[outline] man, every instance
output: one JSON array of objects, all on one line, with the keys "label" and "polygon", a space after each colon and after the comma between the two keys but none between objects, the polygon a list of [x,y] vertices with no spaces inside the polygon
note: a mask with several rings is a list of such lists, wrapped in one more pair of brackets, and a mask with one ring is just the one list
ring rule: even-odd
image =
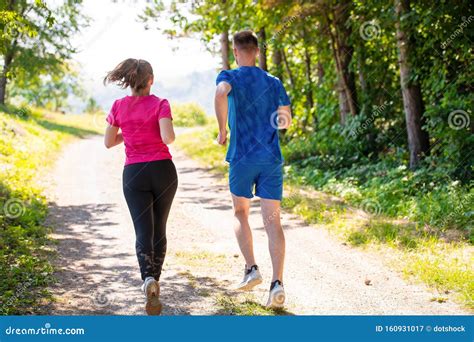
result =
[{"label": "man", "polygon": [[219,144],[225,145],[227,141],[227,121],[230,128],[230,141],[225,161],[230,162],[229,177],[229,184],[233,202],[234,214],[236,219],[235,234],[246,263],[244,279],[237,289],[248,291],[263,281],[254,257],[252,235],[248,220],[250,204],[254,188],[256,196],[260,197],[261,209],[264,226],[269,239],[269,247],[273,268],[273,272],[267,308],[280,308],[284,306],[285,294],[283,283],[283,271],[285,251],[285,239],[280,220],[280,203],[282,198],[283,180],[282,167],[283,161],[278,138],[278,129],[288,128],[291,121],[290,102],[287,94],[280,80],[256,66],[256,59],[259,53],[257,36],[251,31],[242,31],[233,36],[233,53],[239,68],[232,70],[224,70],[218,76],[216,82],[215,107],[219,130],[217,140]]}]

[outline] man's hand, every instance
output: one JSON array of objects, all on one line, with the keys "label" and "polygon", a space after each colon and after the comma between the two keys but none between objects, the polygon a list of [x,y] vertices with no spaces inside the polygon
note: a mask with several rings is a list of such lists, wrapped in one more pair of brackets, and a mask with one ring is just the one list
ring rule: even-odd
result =
[{"label": "man's hand", "polygon": [[272,125],[276,126],[275,128],[283,130],[283,129],[287,129],[290,127],[292,119],[291,109],[289,105],[287,106],[279,106],[277,111],[272,119]]},{"label": "man's hand", "polygon": [[221,145],[225,145],[227,142],[227,131],[225,130],[221,131],[220,131],[217,137],[217,143]]}]

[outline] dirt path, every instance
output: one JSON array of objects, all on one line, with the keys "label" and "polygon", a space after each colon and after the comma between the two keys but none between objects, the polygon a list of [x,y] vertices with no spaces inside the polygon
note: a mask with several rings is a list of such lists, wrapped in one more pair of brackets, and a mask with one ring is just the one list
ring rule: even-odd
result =
[{"label": "dirt path", "polygon": [[[58,241],[58,283],[52,290],[57,301],[46,308],[45,313],[70,315],[77,314],[120,314],[131,315],[144,314],[142,294],[139,289],[141,284],[134,249],[134,235],[130,217],[122,194],[121,175],[124,157],[122,148],[107,150],[103,147],[101,138],[95,137],[67,145],[51,177],[56,182],[51,188],[52,208],[49,222],[56,228],[54,236]],[[243,262],[233,235],[231,205],[227,185],[178,151],[174,150],[174,160],[179,173],[179,188],[168,224],[168,253],[161,280],[164,314],[225,314],[237,303],[245,302],[256,307],[266,300],[268,283],[271,272],[266,238],[258,211],[258,200],[253,202],[251,217],[257,259],[266,282],[251,294],[237,294],[230,289],[241,279]],[[331,237],[325,230],[308,226],[290,214],[282,214],[287,240],[287,257],[285,282],[288,300],[287,313],[293,314],[466,314],[454,302],[440,303],[429,301],[434,296],[423,287],[408,284],[395,273],[389,270],[373,255],[345,246]],[[365,284],[366,278],[371,280],[371,286]]]}]

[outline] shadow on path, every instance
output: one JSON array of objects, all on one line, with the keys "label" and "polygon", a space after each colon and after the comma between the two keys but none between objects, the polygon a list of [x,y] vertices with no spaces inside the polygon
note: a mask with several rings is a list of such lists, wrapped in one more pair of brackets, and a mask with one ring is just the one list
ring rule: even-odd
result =
[{"label": "shadow on path", "polygon": [[[115,208],[116,204],[91,204],[59,206],[55,203],[49,203],[50,210],[46,224],[54,227],[54,237],[57,241],[58,256],[55,262],[56,270],[55,275],[57,282],[51,289],[56,298],[60,298],[58,302],[51,303],[43,309],[46,314],[82,315],[91,314],[112,314],[123,307],[114,294],[116,290],[137,289],[141,283],[135,275],[136,267],[121,265],[117,261],[128,257],[129,253],[109,249],[117,239],[108,230],[117,229],[118,224],[108,219],[111,213]],[[81,304],[73,307],[66,302],[69,298]],[[103,286],[102,279],[107,279],[108,286]],[[121,296],[130,295],[125,292]]]}]

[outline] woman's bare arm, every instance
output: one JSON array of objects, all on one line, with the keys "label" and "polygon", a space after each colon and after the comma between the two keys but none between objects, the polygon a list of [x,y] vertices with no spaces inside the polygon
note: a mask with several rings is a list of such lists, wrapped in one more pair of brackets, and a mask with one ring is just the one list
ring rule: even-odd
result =
[{"label": "woman's bare arm", "polygon": [[123,138],[122,133],[118,133],[119,129],[119,127],[108,125],[105,132],[104,139],[104,143],[107,148],[110,148],[115,146],[118,145],[123,142]]},{"label": "woman's bare arm", "polygon": [[172,120],[169,118],[163,118],[159,120],[160,134],[163,142],[168,145],[175,141],[175,134],[174,132]]}]

